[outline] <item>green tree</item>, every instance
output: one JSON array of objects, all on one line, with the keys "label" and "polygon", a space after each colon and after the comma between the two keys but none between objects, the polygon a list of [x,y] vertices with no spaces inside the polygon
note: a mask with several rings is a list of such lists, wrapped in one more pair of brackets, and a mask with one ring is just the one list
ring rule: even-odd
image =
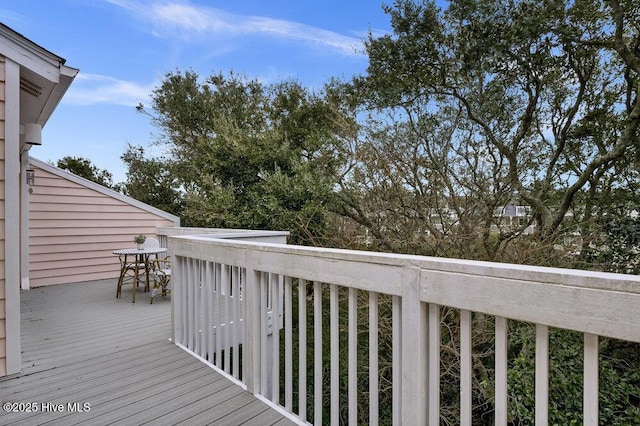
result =
[{"label": "green tree", "polygon": [[232,74],[226,76],[219,74],[200,80],[195,72],[168,73],[153,95],[151,112],[139,106],[139,111],[147,113],[160,132],[160,143],[166,148],[171,161],[171,174],[184,192],[184,209],[182,213],[185,223],[194,226],[291,230],[293,242],[319,244],[328,229],[328,219],[333,189],[344,168],[344,139],[354,124],[330,86],[315,94],[296,82],[288,81],[267,85]]},{"label": "green tree", "polygon": [[[400,0],[384,9],[390,15],[393,33],[377,38],[371,35],[366,45],[370,63],[366,75],[354,81],[372,115],[365,155],[381,159],[384,164],[360,163],[361,174],[347,198],[345,213],[376,234],[382,229],[401,229],[404,222],[431,221],[430,236],[443,234],[451,241],[477,240],[471,244],[448,244],[439,254],[509,260],[507,246],[515,243],[552,249],[560,236],[590,229],[579,224],[591,220],[601,207],[587,202],[578,204],[612,187],[625,185],[620,169],[629,165],[628,158],[637,158],[640,118],[639,85],[640,61],[640,6],[634,0],[514,1],[454,0],[443,11],[430,1]],[[493,211],[514,199],[531,209],[530,219],[536,230],[535,241],[519,238],[528,223],[507,232],[497,232],[498,219]],[[360,212],[353,207],[369,200],[372,188],[386,204],[385,220],[403,214],[402,220],[380,225],[368,209]],[[556,258],[546,251],[513,260],[537,263]],[[424,201],[419,207],[405,203],[417,192]],[[455,246],[472,249],[456,253]]]},{"label": "green tree", "polygon": [[57,161],[56,167],[69,171],[74,174],[111,189],[118,191],[122,190],[121,184],[113,184],[113,175],[108,171],[104,169],[100,169],[96,166],[88,159],[80,157],[65,156]]},{"label": "green tree", "polygon": [[184,195],[180,189],[177,179],[171,172],[172,162],[165,158],[148,158],[143,147],[128,145],[127,149],[121,158],[127,167],[127,180],[123,187],[124,193],[133,198],[175,215],[179,216],[183,213]]}]

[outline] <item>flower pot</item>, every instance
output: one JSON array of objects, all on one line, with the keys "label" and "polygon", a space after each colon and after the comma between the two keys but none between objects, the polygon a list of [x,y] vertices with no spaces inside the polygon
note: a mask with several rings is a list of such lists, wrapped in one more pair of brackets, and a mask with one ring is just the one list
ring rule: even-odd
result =
[{"label": "flower pot", "polygon": [[144,244],[142,243],[138,243],[137,246],[138,250],[143,250],[144,248]]}]

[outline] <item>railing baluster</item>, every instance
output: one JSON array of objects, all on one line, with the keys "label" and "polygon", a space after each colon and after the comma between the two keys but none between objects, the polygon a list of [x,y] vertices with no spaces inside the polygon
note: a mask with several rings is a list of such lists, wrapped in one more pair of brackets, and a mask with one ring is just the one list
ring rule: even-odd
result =
[{"label": "railing baluster", "polygon": [[471,426],[472,422],[472,339],[472,319],[471,312],[467,310],[461,310],[460,313],[460,424],[463,426]]},{"label": "railing baluster", "polygon": [[173,265],[173,272],[174,280],[171,299],[172,307],[172,321],[173,339],[174,343],[184,344],[183,339],[184,333],[183,329],[184,323],[182,316],[183,316],[183,310],[182,303],[183,299],[182,295],[185,284],[185,277],[184,258],[182,257],[175,256],[172,261]]},{"label": "railing baluster", "polygon": [[[247,331],[249,314],[246,313],[248,310],[247,304],[250,303],[246,297],[246,290],[248,279],[248,268],[239,268],[238,272],[239,302],[238,300],[239,308],[238,314],[239,326],[239,330],[238,334],[239,340],[238,344],[242,346],[242,353],[239,349],[239,357],[241,354],[243,361],[239,369],[239,373],[242,377],[243,382],[245,381],[246,369],[247,364],[244,362],[246,350],[247,341],[245,338]],[[252,269],[251,272],[253,274]]]},{"label": "railing baluster", "polygon": [[[378,293],[371,291],[369,294],[369,371],[369,422],[370,426],[378,426],[379,411],[378,409],[379,399],[379,357],[378,350],[379,332]],[[396,379],[398,368],[392,367],[394,376],[393,380]],[[401,335],[394,327],[392,334],[395,337]],[[394,302],[394,317],[393,324],[398,317],[395,311],[396,303]],[[394,366],[396,360],[394,350]],[[394,402],[395,400],[395,389],[394,391]]]},{"label": "railing baluster", "polygon": [[180,343],[187,347],[189,342],[188,317],[188,302],[189,286],[191,286],[192,265],[193,259],[189,258],[184,258],[183,265],[184,269],[183,274],[183,282],[181,290],[181,311],[182,333],[182,338]]},{"label": "railing baluster", "polygon": [[299,382],[298,386],[299,412],[299,416],[302,421],[307,421],[307,334],[307,280],[299,279],[298,292],[298,305],[299,337],[299,347],[298,374]]},{"label": "railing baluster", "polygon": [[506,426],[507,422],[507,339],[508,327],[506,318],[496,316],[495,319],[495,417],[495,425]]},{"label": "railing baluster", "polygon": [[222,292],[224,304],[224,315],[223,319],[224,323],[223,334],[223,344],[224,358],[223,367],[225,372],[231,374],[230,363],[231,336],[230,313],[231,302],[230,299],[230,275],[229,270],[230,266],[222,264],[221,267],[221,278]]},{"label": "railing baluster", "polygon": [[188,288],[191,284],[190,280],[191,272],[191,263],[193,260],[189,258],[183,258],[182,264],[183,268],[182,279],[183,279],[180,293],[181,311],[181,316],[180,318],[182,326],[181,328],[182,336],[180,343],[188,347],[188,337],[189,333],[188,328]]},{"label": "railing baluster", "polygon": [[354,288],[349,288],[348,299],[348,388],[348,403],[349,425],[357,426],[358,404],[358,395],[357,391],[358,387],[357,372],[358,343],[357,290]]},{"label": "railing baluster", "polygon": [[599,357],[598,336],[593,334],[584,333],[584,379],[583,402],[583,421],[585,426],[594,426],[598,425],[599,387],[599,382],[598,369]]},{"label": "railing baluster", "polygon": [[322,425],[322,394],[323,390],[322,381],[322,371],[323,367],[322,362],[323,357],[322,354],[322,284],[319,282],[314,282],[314,369],[314,424],[318,425]]},{"label": "railing baluster", "polygon": [[208,351],[209,332],[210,323],[211,307],[208,302],[207,286],[210,284],[207,281],[207,261],[201,261],[200,269],[201,281],[199,292],[201,317],[201,320],[199,328],[200,341],[199,343],[200,347],[199,354],[201,357],[206,358]]},{"label": "railing baluster", "polygon": [[268,274],[261,271],[259,283],[260,299],[260,333],[261,337],[260,342],[260,353],[261,391],[261,395],[267,397],[269,392],[269,369],[267,344],[268,340],[268,323],[267,319],[268,311]]},{"label": "railing baluster", "polygon": [[222,265],[216,262],[214,268],[215,303],[216,319],[216,333],[215,335],[216,339],[215,366],[221,370],[223,367],[222,356],[223,344],[224,346],[223,338],[222,323],[223,317],[221,314],[222,305],[221,282],[221,277]]},{"label": "railing baluster", "polygon": [[240,276],[239,267],[235,266],[232,269],[232,298],[233,313],[232,317],[233,319],[232,345],[233,349],[232,368],[232,374],[234,378],[238,379],[240,378],[239,365],[239,345],[241,333],[240,322],[241,318],[239,310],[240,301],[239,290],[239,274]]},{"label": "railing baluster", "polygon": [[278,296],[282,290],[282,276],[273,274],[271,279],[273,279],[271,296],[272,300],[272,340],[273,344],[272,351],[272,382],[271,401],[279,405],[280,403],[280,396],[279,394],[280,384],[280,304],[278,301]]},{"label": "railing baluster", "polygon": [[275,274],[271,273],[266,273],[267,275],[267,309],[268,311],[272,309],[273,301],[274,303],[273,296],[273,288],[274,278]]},{"label": "railing baluster", "polygon": [[284,308],[285,330],[285,409],[290,412],[292,411],[293,403],[293,342],[292,303],[292,278],[286,275],[284,283]]},{"label": "railing baluster", "polygon": [[548,423],[548,382],[549,363],[548,350],[549,346],[548,335],[548,327],[541,324],[536,324],[536,341],[535,364],[535,418],[536,424],[545,425]]},{"label": "railing baluster", "polygon": [[339,329],[338,286],[334,284],[330,284],[330,307],[329,311],[330,317],[330,352],[331,356],[330,361],[330,414],[331,424],[335,425],[339,425],[339,359],[340,355],[339,350]]},{"label": "railing baluster", "polygon": [[392,301],[392,346],[392,380],[394,385],[392,389],[392,421],[393,425],[402,425],[402,334],[402,299],[398,296],[393,296]]},{"label": "railing baluster", "polygon": [[210,316],[208,326],[208,360],[212,365],[214,361],[214,356],[216,349],[215,342],[217,327],[216,318],[217,312],[215,312],[215,295],[214,291],[215,283],[215,266],[213,262],[206,262],[205,265],[206,274],[208,282],[207,303],[209,306]]},{"label": "railing baluster", "polygon": [[436,304],[430,303],[428,307],[429,323],[429,338],[428,342],[429,352],[428,380],[429,408],[429,424],[437,425],[440,424],[440,307]]},{"label": "railing baluster", "polygon": [[[202,290],[203,272],[201,268],[198,268],[197,281],[192,288],[193,288],[193,302],[192,306],[193,316],[193,327],[192,332],[194,335],[194,342],[193,347],[189,348],[196,354],[201,355],[202,341],[202,331],[203,315],[202,308],[203,304],[202,297]],[[201,265],[206,262],[201,261],[197,263]]]},{"label": "railing baluster", "polygon": [[197,283],[198,278],[196,274],[197,271],[195,266],[199,261],[194,259],[190,259],[189,266],[189,273],[187,289],[187,306],[185,312],[187,319],[186,323],[187,325],[187,334],[188,338],[187,347],[192,351],[194,347],[194,323],[193,316],[194,308],[193,310],[194,300],[194,288]]},{"label": "railing baluster", "polygon": [[200,333],[199,334],[201,315],[201,301],[199,297],[202,283],[202,266],[204,262],[200,260],[196,261],[195,277],[195,281],[192,287],[192,302],[191,307],[193,324],[192,322],[192,333],[194,337],[193,345],[190,349],[194,351],[197,355],[199,353]]},{"label": "railing baluster", "polygon": [[208,266],[209,262],[204,261],[202,264],[202,274],[203,278],[201,287],[201,294],[200,296],[203,304],[202,311],[203,320],[200,327],[201,343],[201,349],[199,355],[205,359],[209,360],[211,335],[210,331],[212,327],[211,323],[212,311],[212,307],[210,303],[210,292],[211,286],[210,275]]}]

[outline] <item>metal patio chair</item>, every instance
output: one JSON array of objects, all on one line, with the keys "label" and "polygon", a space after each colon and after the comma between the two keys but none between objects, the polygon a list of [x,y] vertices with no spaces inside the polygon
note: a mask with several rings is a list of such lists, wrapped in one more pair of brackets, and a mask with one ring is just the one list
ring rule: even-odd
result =
[{"label": "metal patio chair", "polygon": [[157,257],[152,263],[152,268],[150,273],[153,280],[153,288],[151,291],[151,296],[150,303],[153,304],[154,297],[159,293],[164,297],[172,291],[168,287],[171,277],[171,262],[169,258],[162,259]]}]

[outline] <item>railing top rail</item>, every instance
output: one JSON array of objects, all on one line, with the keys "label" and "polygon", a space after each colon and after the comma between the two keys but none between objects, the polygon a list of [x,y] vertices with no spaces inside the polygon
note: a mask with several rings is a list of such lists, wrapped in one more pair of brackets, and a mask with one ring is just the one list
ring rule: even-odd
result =
[{"label": "railing top rail", "polygon": [[190,235],[196,236],[197,235],[215,235],[216,238],[248,238],[270,236],[287,236],[291,233],[287,231],[248,230],[244,229],[214,228],[188,227],[157,227],[157,235],[171,236]]},{"label": "railing top rail", "polygon": [[[249,250],[262,254],[254,256],[253,262],[259,261],[270,272],[279,272],[268,268],[277,266],[267,264],[266,254],[290,256],[291,260],[285,261],[285,265],[298,269],[295,264],[305,258],[315,258],[334,265],[338,262],[351,262],[365,268],[375,265],[408,268],[417,268],[424,271],[435,271],[488,278],[497,278],[527,282],[604,290],[636,294],[640,294],[640,276],[590,271],[490,262],[373,252],[313,247],[219,239],[208,236],[170,236],[169,241],[176,255],[206,256],[215,254],[210,247],[224,248],[227,253],[240,250]],[[216,257],[222,253],[215,251]]]},{"label": "railing top rail", "polygon": [[[457,273],[422,270],[420,296],[421,301],[533,323],[626,340],[640,342],[640,293],[613,291],[606,289],[527,280],[464,275]],[[608,282],[603,280],[600,287],[606,287]]]},{"label": "railing top rail", "polygon": [[199,245],[224,247],[228,249],[249,249],[256,251],[315,257],[340,261],[349,261],[392,266],[411,267],[427,270],[505,279],[591,288],[640,294],[640,276],[605,272],[579,270],[492,262],[399,254],[302,246],[220,239],[208,235],[199,236],[169,237],[173,244],[185,247],[189,240],[195,242]]}]

